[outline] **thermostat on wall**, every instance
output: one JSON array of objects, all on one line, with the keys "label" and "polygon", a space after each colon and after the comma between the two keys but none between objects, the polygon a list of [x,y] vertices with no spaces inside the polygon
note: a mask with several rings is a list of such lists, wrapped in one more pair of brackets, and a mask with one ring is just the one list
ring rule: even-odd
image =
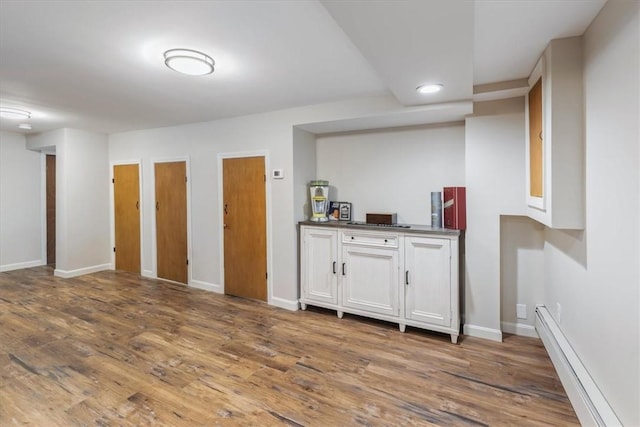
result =
[{"label": "thermostat on wall", "polygon": [[272,173],[272,177],[275,179],[283,179],[284,177],[284,173],[283,169],[273,169]]}]

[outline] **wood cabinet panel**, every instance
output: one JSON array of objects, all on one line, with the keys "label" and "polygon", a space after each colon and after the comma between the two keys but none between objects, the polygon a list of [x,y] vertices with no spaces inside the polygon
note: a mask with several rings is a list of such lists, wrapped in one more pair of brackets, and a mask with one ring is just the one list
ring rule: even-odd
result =
[{"label": "wood cabinet panel", "polygon": [[398,261],[399,255],[397,250],[374,248],[363,246],[343,245],[341,270],[342,278],[342,306],[396,317],[399,313],[398,294],[398,276],[399,266]]},{"label": "wood cabinet panel", "polygon": [[301,247],[302,253],[302,259],[307,260],[301,264],[301,271],[302,281],[307,285],[302,287],[302,298],[323,303],[334,304],[338,303],[337,287],[338,281],[338,272],[340,268],[338,263],[339,259],[337,250],[338,246],[338,233],[334,230],[328,230],[313,228],[307,228],[303,230]]},{"label": "wood cabinet panel", "polygon": [[529,173],[530,183],[529,194],[533,197],[543,197],[543,130],[542,123],[543,119],[542,114],[542,78],[539,78],[529,92],[528,100],[529,114]]},{"label": "wood cabinet panel", "polygon": [[585,155],[582,68],[582,37],[571,37],[552,40],[545,50],[529,78],[530,91],[527,95],[526,110],[526,166],[527,191],[526,195],[528,216],[551,228],[562,229],[583,229],[585,224]]},{"label": "wood cabinet panel", "polygon": [[451,279],[450,244],[449,240],[421,237],[405,237],[405,314],[406,318],[447,327],[451,325]]}]

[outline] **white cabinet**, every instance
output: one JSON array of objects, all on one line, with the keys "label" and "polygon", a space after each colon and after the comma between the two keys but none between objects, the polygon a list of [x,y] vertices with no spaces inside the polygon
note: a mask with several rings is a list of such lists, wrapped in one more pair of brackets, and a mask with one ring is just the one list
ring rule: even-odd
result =
[{"label": "white cabinet", "polygon": [[459,317],[458,238],[458,231],[439,232],[431,231],[426,226],[424,231],[382,231],[371,228],[350,228],[344,225],[301,225],[301,308],[305,310],[308,304],[337,310],[338,318],[345,312],[398,323],[402,332],[407,325],[450,334],[453,343],[457,342],[460,326]]},{"label": "white cabinet", "polygon": [[418,321],[447,328],[452,326],[453,312],[455,308],[452,304],[452,300],[457,300],[457,286],[452,286],[451,255],[451,245],[449,240],[445,239],[422,237],[407,237],[405,239],[405,318],[410,321]]},{"label": "white cabinet", "polygon": [[[376,234],[360,234],[347,231],[343,234],[342,255],[342,305],[347,308],[386,315],[399,316],[398,286],[399,282],[399,266],[398,235]],[[390,241],[395,241],[394,245],[384,245]]]},{"label": "white cabinet", "polygon": [[328,304],[332,307],[337,306],[338,300],[338,231],[320,228],[304,227],[302,231],[302,240],[301,244],[302,258],[305,262],[301,263],[301,273],[302,281],[305,285],[302,289],[301,301],[318,302]]},{"label": "white cabinet", "polygon": [[529,78],[529,91],[526,102],[526,148],[527,212],[528,216],[551,228],[568,229],[583,229],[585,221],[585,156],[582,70],[582,37],[572,37],[562,39],[552,40],[545,50]]}]

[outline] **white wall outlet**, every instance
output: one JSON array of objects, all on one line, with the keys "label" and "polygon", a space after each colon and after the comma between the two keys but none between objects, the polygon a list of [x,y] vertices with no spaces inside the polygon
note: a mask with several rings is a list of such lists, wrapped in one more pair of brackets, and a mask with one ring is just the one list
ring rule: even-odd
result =
[{"label": "white wall outlet", "polygon": [[556,315],[557,319],[556,319],[558,324],[560,324],[561,323],[562,307],[560,303],[558,301],[556,308]]},{"label": "white wall outlet", "polygon": [[272,173],[272,177],[275,179],[283,179],[284,177],[284,173],[283,169],[273,169]]},{"label": "white wall outlet", "polygon": [[517,304],[516,306],[516,310],[517,318],[520,319],[527,319],[527,308],[526,304]]}]

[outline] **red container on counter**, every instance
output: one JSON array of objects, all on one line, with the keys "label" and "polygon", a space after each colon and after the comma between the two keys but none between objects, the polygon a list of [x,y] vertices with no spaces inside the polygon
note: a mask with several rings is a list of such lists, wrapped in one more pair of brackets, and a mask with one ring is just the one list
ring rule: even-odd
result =
[{"label": "red container on counter", "polygon": [[444,228],[462,230],[466,229],[466,187],[443,187],[443,204]]}]

